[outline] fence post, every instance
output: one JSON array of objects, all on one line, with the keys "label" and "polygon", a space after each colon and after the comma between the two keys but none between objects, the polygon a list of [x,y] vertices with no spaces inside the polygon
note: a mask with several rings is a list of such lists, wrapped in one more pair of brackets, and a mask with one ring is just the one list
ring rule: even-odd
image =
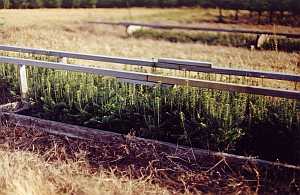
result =
[{"label": "fence post", "polygon": [[26,99],[27,98],[28,90],[27,77],[26,70],[26,66],[22,64],[20,64],[19,67],[20,84],[20,88],[21,96],[22,99]]},{"label": "fence post", "polygon": [[59,60],[60,64],[61,63],[67,64],[67,57],[60,57]]}]

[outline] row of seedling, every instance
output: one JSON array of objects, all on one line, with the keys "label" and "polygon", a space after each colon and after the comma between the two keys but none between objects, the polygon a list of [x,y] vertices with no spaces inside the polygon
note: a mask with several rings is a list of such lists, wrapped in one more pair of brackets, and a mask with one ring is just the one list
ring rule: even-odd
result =
[{"label": "row of seedling", "polygon": [[[176,86],[164,87],[159,84],[152,87],[143,85],[136,85],[123,82],[117,79],[89,74],[55,70],[28,66],[27,70],[29,90],[29,99],[32,103],[32,108],[23,114],[37,117],[96,128],[110,131],[114,131],[126,134],[131,132],[138,136],[167,141],[197,147],[249,155],[255,155],[273,160],[278,159],[291,162],[300,162],[300,125],[299,102],[295,100],[238,93],[196,88],[187,86]],[[0,76],[9,79],[16,90],[18,86],[18,66],[9,64],[0,64]],[[30,58],[52,61],[58,61],[55,57],[35,56],[31,55]],[[287,148],[291,155],[287,157],[281,146],[287,141],[292,148]],[[266,151],[262,148],[257,148],[257,146],[263,147],[263,143],[271,145],[272,151]],[[269,158],[268,153],[275,154]]]}]

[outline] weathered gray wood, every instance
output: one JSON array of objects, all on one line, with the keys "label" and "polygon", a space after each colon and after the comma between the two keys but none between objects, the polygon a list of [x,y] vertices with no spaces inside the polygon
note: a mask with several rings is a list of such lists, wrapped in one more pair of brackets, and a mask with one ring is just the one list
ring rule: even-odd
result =
[{"label": "weathered gray wood", "polygon": [[157,62],[159,63],[157,64],[175,64],[181,66],[179,65],[183,66],[186,65],[200,67],[208,68],[212,68],[212,64],[208,62],[204,62],[189,60],[170,59],[168,58],[159,58]]},{"label": "weathered gray wood", "polygon": [[242,29],[230,29],[214,28],[204,27],[188,26],[178,25],[158,24],[151,24],[132,22],[92,22],[91,20],[90,24],[97,24],[112,25],[123,26],[127,27],[131,25],[145,27],[161,29],[170,29],[189,30],[199,31],[218,32],[237,33],[256,34],[260,35],[263,34],[269,35],[284,36],[288,38],[293,38],[298,39],[300,38],[300,34],[290,33],[275,33],[271,31],[258,31]]},{"label": "weathered gray wood", "polygon": [[20,88],[21,96],[24,100],[25,99],[27,98],[28,88],[27,79],[26,66],[24,64],[20,64],[19,67],[20,84]]},{"label": "weathered gray wood", "polygon": [[56,69],[61,70],[65,70],[93,74],[105,76],[109,76],[118,78],[127,80],[126,79],[144,82],[151,82],[164,84],[171,85],[179,85],[196,87],[203,88],[214,89],[226,91],[232,91],[270,96],[281,97],[295,99],[300,99],[300,91],[287,90],[271,88],[254,86],[250,86],[237,84],[224,83],[220,82],[203,80],[186,78],[184,77],[178,77],[164,76],[146,73],[141,73],[129,71],[121,71],[109,69],[91,67],[79,65],[69,64],[65,64],[52,62],[48,62],[36,60],[23,59],[8,57],[0,57],[0,62],[4,63],[13,64],[27,64],[33,66]]},{"label": "weathered gray wood", "polygon": [[102,68],[91,67],[80,65],[69,64],[65,64],[54,62],[48,62],[36,60],[23,59],[10,57],[4,57],[0,56],[0,62],[4,63],[15,64],[24,64],[32,66],[47,68],[50,68],[60,70],[64,70],[78,72],[94,74],[98,75],[109,76],[119,78],[136,80],[143,81],[147,81],[147,79],[148,75],[146,74],[128,71],[119,71],[110,69]]},{"label": "weathered gray wood", "polygon": [[215,89],[223,91],[227,91],[245,93],[255,94],[268,96],[281,97],[293,99],[300,99],[300,91],[287,90],[271,88],[254,86],[250,86],[237,84],[226,83],[214,81],[210,81],[197,79],[189,79],[181,77],[169,77],[171,76],[166,77],[157,75],[149,75],[148,80],[148,81],[155,82],[159,82],[167,84],[168,84],[197,87],[200,88]]},{"label": "weathered gray wood", "polygon": [[148,66],[154,66],[155,61],[151,60],[146,60],[130,58],[115,57],[111,56],[97,55],[84,54],[72,52],[59,51],[53,50],[36,49],[32,48],[18,47],[4,45],[0,45],[0,50],[18,52],[29,53],[41,55],[51,56],[64,57],[78,59],[88,60],[106,62],[112,63],[127,64],[131,65]]},{"label": "weathered gray wood", "polygon": [[[4,122],[4,120],[11,124],[21,127],[32,128],[52,134],[66,136],[68,137],[86,140],[93,140],[101,143],[105,143],[110,144],[112,140],[124,140],[126,139],[125,135],[120,134],[106,131],[79,126],[58,122],[41,119],[33,117],[9,113],[0,112],[0,122]],[[201,157],[214,157],[231,161],[238,161],[238,164],[245,165],[245,163],[252,163],[255,165],[266,167],[277,167],[276,171],[280,168],[296,170],[300,171],[300,167],[276,162],[272,162],[251,157],[240,156],[226,153],[209,151],[209,150],[200,149],[181,146],[165,142],[135,137],[134,139],[137,141],[145,142],[165,147],[167,149],[171,152],[176,152],[180,150],[186,154],[192,152],[194,156]]]},{"label": "weathered gray wood", "polygon": [[224,67],[217,67],[207,68],[197,67],[197,71],[195,72],[211,73],[227,75],[243,76],[247,77],[262,78],[273,79],[278,80],[282,80],[296,82],[300,82],[300,75],[291,74],[276,72],[261,71],[253,70],[228,68]]},{"label": "weathered gray wood", "polygon": [[244,70],[238,69],[221,67],[206,65],[207,67],[200,66],[195,64],[205,64],[208,62],[190,61],[184,61],[187,64],[182,64],[183,60],[173,60],[173,63],[164,63],[163,59],[157,60],[153,59],[149,60],[131,59],[127,58],[114,57],[95,55],[84,54],[69,52],[49,50],[36,49],[30,48],[18,47],[12,46],[0,45],[0,50],[9,51],[30,53],[43,55],[63,57],[73,58],[78,59],[98,61],[114,63],[134,65],[162,68],[181,70],[200,72],[209,73],[223,74],[230,75],[243,76],[261,78],[266,78],[270,79],[283,80],[296,82],[300,82],[300,75],[289,74],[285,73],[272,72],[251,70],[243,69]]}]

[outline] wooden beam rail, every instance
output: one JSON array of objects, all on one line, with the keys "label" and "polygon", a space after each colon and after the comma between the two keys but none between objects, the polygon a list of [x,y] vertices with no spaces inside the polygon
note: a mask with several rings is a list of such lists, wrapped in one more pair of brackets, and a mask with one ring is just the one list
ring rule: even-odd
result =
[{"label": "wooden beam rail", "polygon": [[152,60],[146,60],[129,58],[115,57],[111,56],[99,55],[94,55],[71,52],[61,51],[43,49],[39,49],[22,47],[9,46],[5,45],[0,45],[0,50],[24,53],[28,53],[40,55],[50,56],[54,56],[62,58],[64,57],[67,58],[81,59],[86,60],[96,61],[114,63],[144,66],[154,66],[155,62]]},{"label": "wooden beam rail", "polygon": [[145,27],[160,29],[167,29],[172,30],[170,29],[187,30],[199,31],[218,32],[236,33],[240,33],[251,34],[260,35],[264,34],[269,35],[284,36],[288,38],[300,39],[300,34],[290,33],[275,33],[271,31],[262,31],[242,29],[232,29],[212,28],[206,27],[186,26],[178,25],[158,24],[152,24],[133,22],[106,22],[98,21],[100,22],[95,21],[91,21],[87,23],[94,24],[113,25],[119,26],[123,26],[127,27],[131,25]]},{"label": "wooden beam rail", "polygon": [[300,82],[300,75],[289,74],[285,73],[262,71],[230,68],[214,66],[207,62],[185,60],[169,59],[163,59],[165,58],[157,59],[153,59],[149,60],[129,58],[116,57],[100,55],[94,55],[63,51],[49,50],[30,48],[11,46],[4,45],[0,45],[0,50],[7,51],[27,53],[42,55],[51,56],[55,56],[65,60],[63,61],[66,62],[66,58],[70,58],[96,61],[123,64],[143,66],[150,67],[154,67],[168,69],[182,70],[189,71],[199,72],[220,74],[251,77],[273,79],[278,80],[283,80],[295,82]]},{"label": "wooden beam rail", "polygon": [[23,59],[10,57],[0,57],[0,63],[29,65],[32,66],[62,70],[72,71],[84,73],[88,73],[97,75],[114,77],[127,81],[125,80],[137,81],[142,84],[143,82],[148,83],[158,83],[170,85],[178,85],[195,87],[212,89],[235,92],[248,93],[262,95],[280,97],[288,98],[293,99],[300,99],[300,91],[287,90],[271,88],[254,86],[249,86],[237,84],[232,84],[220,82],[203,80],[197,79],[191,79],[183,77],[175,77],[158,75],[146,73],[141,73],[129,71],[121,71],[103,68],[87,67],[87,66],[71,64],[67,64],[52,62],[48,62],[36,60]]}]

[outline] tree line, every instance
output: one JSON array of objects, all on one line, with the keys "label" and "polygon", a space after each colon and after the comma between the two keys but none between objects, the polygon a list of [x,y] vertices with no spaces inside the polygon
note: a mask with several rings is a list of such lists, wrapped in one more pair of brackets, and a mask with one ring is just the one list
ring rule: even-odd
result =
[{"label": "tree line", "polygon": [[241,10],[249,10],[250,13],[257,12],[260,18],[263,12],[268,12],[272,21],[274,13],[278,12],[282,14],[288,12],[294,15],[300,15],[300,0],[0,0],[0,8],[12,8],[16,9],[33,8],[84,8],[107,7],[170,7],[193,6],[198,6],[214,8],[219,8],[219,18],[221,21],[223,17],[222,10],[227,9],[236,10],[236,19],[238,19],[240,9]]},{"label": "tree line", "polygon": [[242,10],[248,10],[250,13],[250,17],[252,17],[252,14],[256,12],[258,16],[258,23],[260,23],[261,17],[263,13],[263,12],[267,12],[269,16],[269,22],[272,23],[275,13],[281,13],[278,15],[282,18],[283,18],[286,12],[293,16],[300,15],[300,0],[205,0],[204,4],[202,5],[209,7],[215,7],[219,9],[219,20],[222,21],[223,19],[223,15],[222,10],[227,9],[236,11],[235,18],[237,21],[239,18],[239,11]]}]

